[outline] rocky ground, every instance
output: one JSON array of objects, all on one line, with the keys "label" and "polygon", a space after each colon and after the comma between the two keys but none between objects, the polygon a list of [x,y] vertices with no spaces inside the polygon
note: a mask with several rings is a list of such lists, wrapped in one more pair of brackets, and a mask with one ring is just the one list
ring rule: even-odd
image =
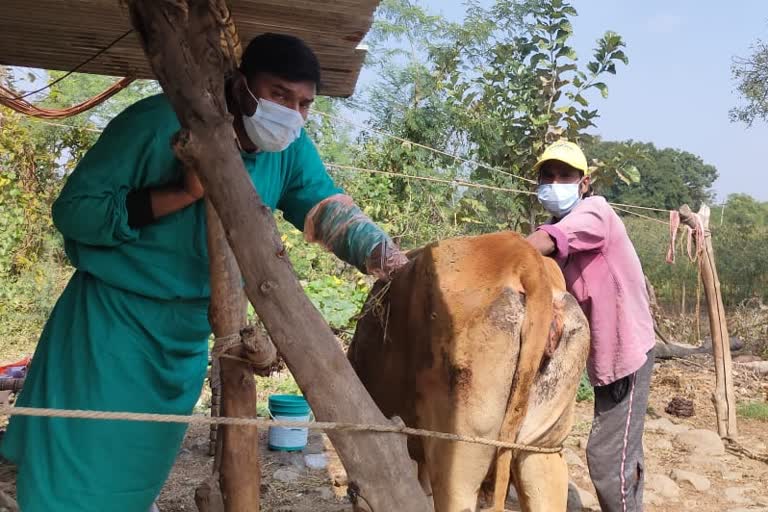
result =
[{"label": "rocky ground", "polygon": [[[688,510],[699,512],[768,512],[768,464],[728,453],[715,430],[714,409],[710,399],[715,377],[710,357],[698,356],[690,361],[671,361],[658,364],[654,376],[644,439],[647,466],[645,508],[648,512],[677,512]],[[346,496],[346,475],[330,444],[324,436],[313,435],[307,450],[301,454],[273,453],[264,449],[264,474],[262,482],[263,510],[273,512],[331,512],[352,510]],[[207,450],[207,429],[198,427],[189,432],[178,462],[161,498],[162,512],[196,511],[191,495],[196,484],[207,476],[210,466]],[[564,452],[572,476],[569,510],[599,510],[585,464],[585,447],[591,423],[592,403],[583,402],[577,405],[577,420]],[[739,417],[740,442],[751,450],[766,453],[768,449],[768,422]],[[746,372],[736,369],[737,398],[741,401],[767,400],[768,383]],[[693,401],[694,415],[689,418],[677,418],[664,411],[674,396]],[[518,511],[513,496],[509,502],[509,511]]]},{"label": "rocky ground", "polygon": [[[671,361],[658,364],[654,374],[644,442],[646,451],[646,477],[645,510],[652,512],[677,512],[689,510],[697,512],[768,512],[768,464],[728,453],[715,432],[714,409],[710,399],[715,377],[710,357],[699,356],[689,361]],[[309,445],[303,453],[277,453],[266,450],[266,434],[262,433],[263,458],[262,509],[267,512],[334,512],[352,510],[346,495],[346,474],[326,437],[318,434],[311,436]],[[161,512],[195,512],[194,489],[210,472],[211,460],[208,456],[208,428],[195,425],[188,433],[176,465],[160,498]],[[591,403],[583,402],[578,405],[575,427],[566,444],[565,455],[571,475],[569,511],[598,509],[585,464],[585,449],[591,421]],[[768,422],[739,417],[739,441],[751,451],[768,453]],[[736,369],[737,398],[741,401],[768,400],[768,383],[742,370]],[[694,408],[692,418],[679,418],[664,412],[673,397],[692,400]],[[13,494],[13,469],[8,466],[0,466],[0,485]],[[509,511],[519,511],[513,497],[509,501]]]}]

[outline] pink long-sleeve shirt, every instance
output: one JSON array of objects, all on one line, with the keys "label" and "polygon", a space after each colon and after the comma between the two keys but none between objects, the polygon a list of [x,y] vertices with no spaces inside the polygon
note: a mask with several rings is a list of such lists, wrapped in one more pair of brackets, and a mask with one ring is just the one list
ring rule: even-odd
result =
[{"label": "pink long-sleeve shirt", "polygon": [[635,372],[646,362],[648,352],[655,344],[655,336],[643,271],[638,257],[621,220],[603,197],[593,196],[583,200],[561,220],[538,228],[550,235],[556,246],[554,257],[563,270],[568,290],[578,301],[589,321],[592,339],[587,369],[591,383],[596,386],[607,385]]}]

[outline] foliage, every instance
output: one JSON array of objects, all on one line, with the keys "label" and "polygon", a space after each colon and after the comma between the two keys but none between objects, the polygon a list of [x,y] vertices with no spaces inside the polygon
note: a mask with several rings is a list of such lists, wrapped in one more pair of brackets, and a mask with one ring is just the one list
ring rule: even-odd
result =
[{"label": "foliage", "polygon": [[577,392],[576,398],[577,402],[587,401],[591,402],[594,401],[594,389],[591,384],[587,375],[585,371],[581,376]]},{"label": "foliage", "polygon": [[304,283],[304,289],[310,299],[318,309],[331,327],[338,329],[349,327],[352,317],[359,313],[365,301],[368,290],[367,283],[361,278],[354,284],[334,276],[326,276]]},{"label": "foliage", "polygon": [[701,158],[688,152],[670,148],[658,149],[651,143],[638,143],[633,141],[615,142],[593,138],[586,143],[584,148],[588,158],[600,162],[632,162],[642,177],[642,186],[637,186],[624,180],[615,180],[611,183],[598,179],[595,184],[598,192],[610,201],[628,204],[653,206],[659,208],[676,209],[686,203],[696,210],[703,203],[711,203],[713,196],[711,188],[718,175],[716,168],[703,162]]},{"label": "foliage", "polygon": [[759,401],[753,401],[740,404],[737,407],[737,412],[739,416],[766,422],[768,422],[768,403]]},{"label": "foliage", "polygon": [[768,202],[760,202],[746,194],[731,194],[720,208],[713,209],[713,222],[717,223],[721,219],[726,223],[734,226],[740,229],[753,230],[762,230],[768,228]]},{"label": "foliage", "polygon": [[[49,108],[64,108],[82,102],[107,89],[117,80],[113,77],[88,74],[74,74],[60,82],[46,92],[46,96],[40,100],[41,106]],[[123,110],[141,98],[160,92],[160,88],[155,81],[143,80],[137,80],[109,100],[98,106],[77,116],[67,119],[66,124],[85,125],[92,124],[101,129],[110,120]],[[65,73],[57,71],[50,71],[47,76],[51,81],[61,78]],[[36,81],[31,83],[36,86]]]},{"label": "foliage", "polygon": [[[711,186],[718,173],[692,154],[637,142],[607,142],[584,135],[599,119],[595,101],[608,95],[606,81],[626,59],[622,37],[609,31],[599,38],[589,59],[579,60],[571,46],[575,11],[568,1],[556,0],[498,0],[488,8],[469,2],[466,19],[454,24],[408,0],[384,0],[367,42],[371,49],[366,67],[378,77],[353,100],[318,99],[307,129],[327,163],[388,172],[395,176],[330,167],[333,177],[367,213],[407,249],[441,239],[508,229],[523,231],[540,219],[535,201],[523,194],[468,188],[460,185],[408,179],[406,175],[449,181],[460,180],[530,191],[532,186],[479,164],[532,179],[532,165],[546,142],[562,136],[584,144],[599,190],[615,201],[675,208],[686,202],[692,206],[711,201]],[[64,259],[61,241],[50,221],[50,206],[65,176],[98,135],[93,129],[99,128],[127,105],[158,90],[153,82],[138,82],[95,110],[65,121],[73,128],[50,126],[0,109],[0,336],[20,345],[33,342],[71,270]],[[751,298],[768,301],[767,205],[737,194],[712,210],[713,237],[725,301],[729,309]],[[312,301],[340,336],[354,328],[354,315],[359,312],[371,281],[318,246],[304,242],[302,234],[278,216],[278,225],[296,273]],[[629,216],[624,219],[644,267],[665,306],[681,304],[684,289],[689,310],[695,299],[696,268],[681,257],[673,267],[663,262],[668,235],[666,227]],[[32,99],[49,108],[69,106],[108,88],[114,78],[75,74]],[[366,115],[349,116],[373,129],[360,132],[334,118],[351,107]],[[0,67],[0,80],[17,85],[30,80]],[[588,399],[590,387],[584,378],[578,396]],[[446,155],[425,150],[421,145],[442,149]],[[53,71],[44,79],[54,79],[62,75]]]},{"label": "foliage", "polygon": [[354,328],[353,317],[359,313],[367,295],[369,283],[356,269],[340,261],[318,244],[306,244],[301,233],[279,217],[278,224],[286,250],[305,292],[332,328],[337,331],[348,331]]},{"label": "foliage", "polygon": [[757,120],[768,121],[768,43],[759,39],[752,48],[752,54],[745,58],[735,58],[732,67],[732,78],[736,83],[737,91],[745,103],[730,110],[731,120],[744,123],[749,127]]},{"label": "foliage", "polygon": [[[573,34],[572,20],[578,13],[567,1],[526,1],[498,0],[489,10],[478,9],[471,12],[466,24],[471,27],[499,19],[508,21],[478,34],[457,27],[454,44],[432,48],[438,72],[444,77],[437,86],[445,92],[447,100],[463,113],[468,147],[474,156],[496,168],[533,179],[533,165],[547,143],[562,137],[579,143],[584,130],[594,126],[599,112],[591,106],[589,91],[599,91],[604,98],[609,95],[604,76],[616,73],[618,63],[628,64],[621,35],[608,31],[597,41],[595,51],[585,66],[581,64],[575,51],[569,44]],[[488,215],[517,230],[530,229],[535,222],[534,212],[539,211],[535,199],[529,196],[505,197],[483,192],[476,194],[488,208]],[[473,179],[502,184],[501,176],[484,168],[473,170]],[[636,178],[632,170],[624,174]]]},{"label": "foliage", "polygon": [[288,373],[282,373],[264,377],[256,377],[257,397],[257,415],[261,417],[269,417],[269,413],[268,400],[270,395],[276,394],[301,395],[301,391],[292,375]]},{"label": "foliage", "polygon": [[[529,185],[509,177],[509,173],[533,178],[532,166],[545,143],[563,136],[577,141],[585,129],[593,126],[598,111],[590,107],[590,91],[599,92],[605,97],[608,91],[603,76],[616,73],[617,62],[628,63],[621,36],[608,32],[598,40],[592,59],[582,67],[574,50],[568,45],[573,31],[571,20],[577,13],[567,1],[499,0],[488,10],[469,2],[465,20],[455,24],[427,13],[417,3],[404,0],[384,1],[369,41],[379,58],[368,62],[383,78],[365,95],[371,126],[417,144],[370,134],[361,137],[362,152],[357,153],[357,165],[390,172],[432,177],[447,180],[460,179],[529,191]],[[501,193],[402,180],[376,177],[357,180],[365,184],[355,189],[364,205],[374,204],[373,218],[387,219],[404,243],[420,245],[436,238],[506,229],[530,228],[532,211],[540,211],[537,202],[526,194]],[[627,168],[621,176],[635,182],[639,176],[623,161],[601,166],[608,181],[616,170]],[[448,155],[426,152],[419,144],[443,149],[462,158],[458,161]],[[376,195],[366,196],[366,190],[377,189]],[[409,205],[405,213],[397,203]],[[487,166],[502,170],[496,173]]]},{"label": "foliage", "polygon": [[[42,123],[34,119],[26,118],[6,108],[0,108],[0,207],[5,214],[0,221],[0,276],[11,276],[35,264],[49,238],[57,238],[50,219],[50,207],[60,188],[62,175],[68,174],[87,149],[95,142],[97,134],[93,129],[112,117],[124,107],[156,89],[152,82],[139,81],[107,102],[87,113],[68,119],[65,127]],[[47,109],[67,107],[82,101],[107,88],[115,80],[108,77],[82,74],[72,76],[60,82],[54,88],[29,98]],[[24,74],[22,70],[3,68],[4,85],[14,88],[23,81],[31,88],[37,88],[41,79],[31,72]],[[49,72],[49,79],[54,80],[62,76],[62,72]]]},{"label": "foliage", "polygon": [[2,108],[0,112],[0,209],[4,213],[0,220],[0,276],[8,278],[33,265],[37,262],[49,238],[55,236],[50,218],[50,206],[60,187],[59,175],[69,167],[69,162],[61,164],[67,156],[79,157],[93,141],[92,133],[82,130],[66,130],[59,133],[28,120],[9,110]]},{"label": "foliage", "polygon": [[728,327],[730,335],[737,337],[745,342],[745,349],[751,353],[761,357],[765,360],[768,360],[768,307],[761,301],[757,299],[750,299],[742,302],[736,307],[727,311]]},{"label": "foliage", "polygon": [[[720,224],[716,214],[711,218],[712,239],[725,307],[732,308],[746,300],[753,299],[768,301],[768,229],[743,229],[726,222]],[[698,277],[697,264],[691,263],[685,253],[686,236],[679,234],[676,264],[670,265],[664,261],[669,239],[668,230],[659,224],[635,217],[623,217],[624,223],[636,249],[646,274],[654,285],[658,299],[670,311],[680,311],[683,300],[687,305],[686,312],[691,312],[695,303]]]},{"label": "foliage", "polygon": [[34,265],[22,269],[13,277],[0,279],[0,344],[0,361],[14,360],[30,354],[55,303],[71,275],[71,270],[60,257],[60,249],[56,240],[49,239],[42,253]]},{"label": "foliage", "polygon": [[[62,185],[62,177],[71,171],[84,153],[97,139],[96,124],[111,118],[122,105],[135,101],[149,89],[139,85],[122,92],[90,114],[85,114],[54,124],[26,117],[0,106],[0,228],[0,335],[4,341],[3,350],[19,355],[35,342],[50,311],[71,272],[67,265],[60,236],[51,224],[50,209]],[[88,75],[73,75],[49,91],[35,95],[31,100],[50,109],[70,106],[99,92],[115,79]],[[26,82],[26,89],[37,88],[39,77],[23,75],[23,70],[0,67],[0,79],[4,85],[13,87]],[[60,73],[51,72],[50,78],[55,79]]]}]

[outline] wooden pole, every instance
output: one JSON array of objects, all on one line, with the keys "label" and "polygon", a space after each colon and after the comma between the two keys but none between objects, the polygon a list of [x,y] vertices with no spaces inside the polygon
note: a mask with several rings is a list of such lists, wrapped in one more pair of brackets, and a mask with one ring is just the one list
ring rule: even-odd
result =
[{"label": "wooden pole", "polygon": [[686,283],[684,282],[683,281],[681,295],[682,295],[681,302],[681,314],[680,312],[681,319],[685,317],[686,313]]},{"label": "wooden pole", "polygon": [[736,438],[737,434],[736,413],[736,405],[734,389],[730,344],[725,315],[709,227],[710,211],[706,205],[702,206],[698,214],[693,213],[687,205],[683,205],[679,210],[681,221],[696,231],[699,226],[704,234],[703,249],[699,256],[699,263],[707,304],[716,374],[716,385],[713,398],[716,412],[718,432],[721,437]]},{"label": "wooden pole", "polygon": [[[220,376],[221,374],[220,361],[217,357],[211,360],[209,372],[209,386],[211,390],[211,417],[217,417],[221,416],[221,385]],[[218,435],[218,425],[212,424],[209,431],[209,456],[214,456],[221,452],[218,448],[220,438]]]},{"label": "wooden pole", "polygon": [[[175,110],[182,128],[174,143],[177,155],[184,164],[197,171],[207,194],[223,224],[227,239],[244,277],[246,294],[308,400],[317,418],[326,421],[383,424],[387,421],[364,388],[324,320],[303,292],[283,248],[271,210],[263,204],[246,171],[234,141],[231,115],[227,112],[223,79],[225,66],[220,47],[220,26],[211,12],[209,0],[128,0],[132,23],[139,35],[154,72]],[[330,437],[362,499],[358,501],[360,510],[419,512],[428,510],[427,498],[421,490],[403,436],[368,432],[329,432]]]},{"label": "wooden pole", "polygon": [[[258,512],[260,493],[260,471],[258,433],[256,427],[243,427],[223,426],[218,433],[219,441],[217,445],[214,474],[220,474],[220,487],[226,512]],[[215,337],[238,336],[244,329],[247,319],[246,298],[242,288],[241,274],[226,239],[222,225],[210,201],[206,200],[206,204],[211,292],[210,321]],[[276,352],[270,341],[264,336],[255,336],[256,331],[251,329],[245,339],[241,338],[245,345],[235,346],[220,358],[213,356],[219,360],[221,392],[221,414],[230,417],[256,417],[257,395],[254,370],[268,371],[276,356]]]}]

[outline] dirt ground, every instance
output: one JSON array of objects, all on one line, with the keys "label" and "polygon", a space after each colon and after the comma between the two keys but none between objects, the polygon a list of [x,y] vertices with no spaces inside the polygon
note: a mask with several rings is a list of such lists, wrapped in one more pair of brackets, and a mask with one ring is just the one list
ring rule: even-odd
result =
[{"label": "dirt ground", "polygon": [[[683,428],[716,430],[711,395],[715,378],[711,360],[707,355],[692,360],[659,362],[654,373],[644,441],[646,452],[646,510],[652,512],[677,512],[688,510],[699,512],[739,512],[768,511],[768,464],[728,453],[709,456],[687,451],[658,419],[666,418]],[[351,510],[345,487],[346,475],[332,447],[324,435],[312,433],[307,449],[301,453],[269,452],[266,447],[266,432],[261,433],[263,475],[261,485],[263,510],[267,512],[334,512]],[[208,427],[194,426],[189,430],[172,473],[160,496],[159,505],[162,512],[192,512],[197,510],[193,499],[195,487],[210,474],[212,461],[208,454]],[[586,468],[585,447],[591,424],[591,403],[583,402],[577,405],[577,418],[565,452],[573,484],[588,494],[585,504],[595,495]],[[739,417],[739,441],[751,450],[768,453],[768,422]],[[768,382],[736,369],[737,400],[767,400]],[[681,419],[667,414],[664,409],[674,396],[694,401],[694,417]],[[674,470],[687,470],[705,478],[708,483],[698,490],[683,481],[670,487],[666,479]],[[14,468],[0,464],[0,488],[13,495]],[[326,468],[312,469],[307,466],[307,455],[326,460]],[[509,500],[509,511],[519,511],[513,498]],[[575,502],[568,510],[582,510]]]},{"label": "dirt ground", "polygon": [[[664,497],[650,486],[646,486],[646,510],[650,512],[678,512],[682,509],[700,512],[718,512],[730,510],[756,511],[768,509],[768,464],[730,454],[708,457],[686,452],[669,433],[648,429],[645,436],[647,474],[669,476],[674,469],[688,470],[706,477],[712,486],[706,491],[698,491],[688,484],[679,484],[680,492],[677,498]],[[332,512],[352,510],[346,495],[346,474],[325,435],[313,434],[307,450],[302,454],[275,453],[266,450],[266,434],[262,433],[263,467],[262,490],[263,510],[267,512]],[[670,361],[657,364],[653,380],[647,420],[652,427],[654,419],[667,418],[674,423],[698,429],[716,430],[714,410],[711,399],[715,376],[709,356],[700,356],[688,361]],[[160,506],[163,512],[196,511],[192,496],[196,484],[207,476],[210,469],[210,459],[207,455],[208,428],[196,427],[189,432],[175,468],[161,496]],[[592,403],[583,402],[577,405],[577,416],[566,454],[573,484],[594,495],[586,467],[585,449],[591,423]],[[740,443],[754,451],[768,452],[768,423],[739,417]],[[737,400],[766,400],[768,384],[755,377],[736,370]],[[693,400],[695,416],[681,420],[663,411],[669,402],[675,396]],[[324,453],[330,465],[324,470],[313,470],[306,467],[303,454]],[[519,510],[512,499],[509,504],[509,511]],[[297,480],[285,482],[286,475]]]}]

